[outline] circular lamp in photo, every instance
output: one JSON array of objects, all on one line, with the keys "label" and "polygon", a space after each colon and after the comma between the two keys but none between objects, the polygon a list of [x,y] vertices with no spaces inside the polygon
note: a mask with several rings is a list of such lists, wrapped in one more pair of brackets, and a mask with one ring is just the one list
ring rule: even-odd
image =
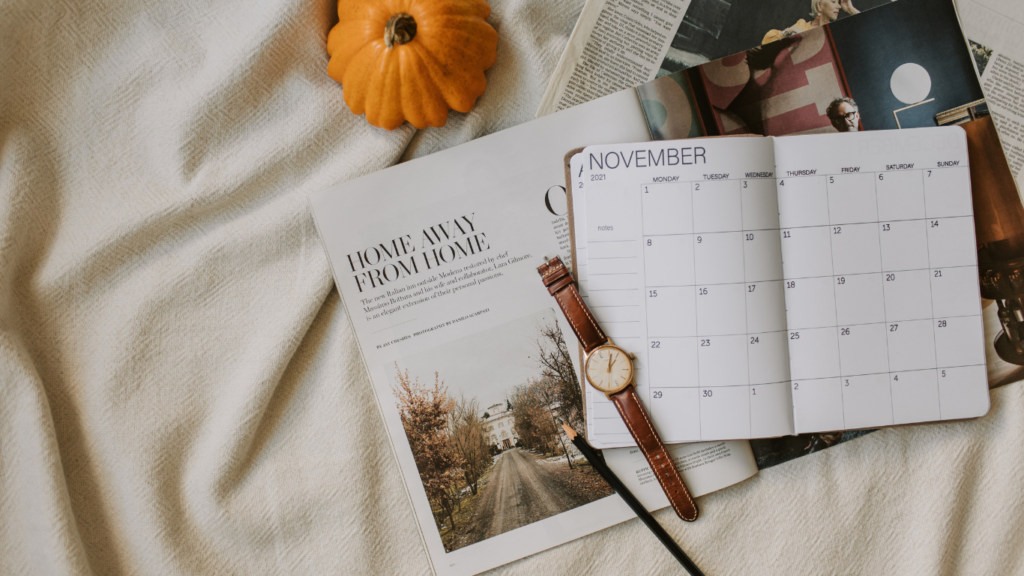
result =
[{"label": "circular lamp in photo", "polygon": [[893,73],[890,80],[890,87],[894,96],[903,103],[910,105],[918,103],[926,99],[929,95],[932,83],[929,73],[921,65],[914,63],[905,63],[898,67]]}]

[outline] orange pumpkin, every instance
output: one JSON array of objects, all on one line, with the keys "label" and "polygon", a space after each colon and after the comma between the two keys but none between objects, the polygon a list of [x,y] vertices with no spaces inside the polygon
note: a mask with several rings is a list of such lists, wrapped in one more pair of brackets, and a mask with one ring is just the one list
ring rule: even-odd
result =
[{"label": "orange pumpkin", "polygon": [[462,112],[469,112],[486,87],[484,72],[496,62],[497,32],[485,20],[490,14],[490,6],[484,0],[338,0],[339,23],[330,30],[327,47],[329,55],[328,75],[343,85],[345,102],[354,114],[365,114],[369,123],[392,131],[406,120],[418,128],[445,125],[449,108]]}]

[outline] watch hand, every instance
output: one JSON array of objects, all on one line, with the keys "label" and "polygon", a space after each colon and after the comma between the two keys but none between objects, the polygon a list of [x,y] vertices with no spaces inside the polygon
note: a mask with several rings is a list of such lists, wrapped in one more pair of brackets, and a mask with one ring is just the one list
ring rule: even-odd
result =
[{"label": "watch hand", "polygon": [[609,361],[607,370],[610,374],[611,370],[613,361],[613,355],[611,354],[609,354]]}]

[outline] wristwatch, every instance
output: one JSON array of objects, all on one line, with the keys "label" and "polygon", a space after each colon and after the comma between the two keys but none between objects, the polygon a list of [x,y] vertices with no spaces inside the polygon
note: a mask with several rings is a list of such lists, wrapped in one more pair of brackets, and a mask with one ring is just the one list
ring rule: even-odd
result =
[{"label": "wristwatch", "polygon": [[645,457],[678,516],[689,523],[696,520],[699,514],[698,509],[651,421],[636,391],[633,380],[634,369],[633,364],[634,356],[615,345],[604,333],[581,298],[571,275],[558,256],[537,268],[550,294],[554,297],[584,349],[584,372],[587,382],[605,395],[613,402]]}]

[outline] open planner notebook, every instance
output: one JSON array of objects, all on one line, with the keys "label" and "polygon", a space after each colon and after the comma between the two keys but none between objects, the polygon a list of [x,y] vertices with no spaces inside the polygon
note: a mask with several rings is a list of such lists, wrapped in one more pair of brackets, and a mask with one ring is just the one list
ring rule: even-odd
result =
[{"label": "open planner notebook", "polygon": [[[571,159],[570,167],[577,273],[581,291],[601,325],[616,344],[637,354],[636,384],[666,442],[754,438],[977,417],[988,412],[989,403],[966,137],[959,127],[763,138],[698,139],[589,147]],[[587,386],[588,439],[601,448],[633,443],[610,400]]]}]

